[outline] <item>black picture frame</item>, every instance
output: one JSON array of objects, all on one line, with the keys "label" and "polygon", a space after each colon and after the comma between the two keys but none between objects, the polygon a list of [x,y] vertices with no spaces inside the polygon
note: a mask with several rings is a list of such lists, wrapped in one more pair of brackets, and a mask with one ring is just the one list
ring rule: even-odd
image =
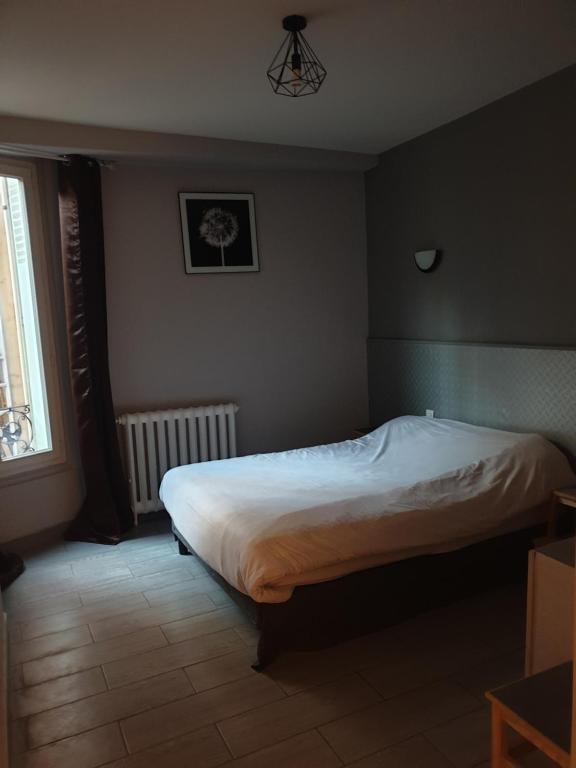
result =
[{"label": "black picture frame", "polygon": [[185,264],[185,273],[190,274],[256,272],[260,270],[257,239],[254,195],[250,193],[212,193],[180,192],[179,197]]}]

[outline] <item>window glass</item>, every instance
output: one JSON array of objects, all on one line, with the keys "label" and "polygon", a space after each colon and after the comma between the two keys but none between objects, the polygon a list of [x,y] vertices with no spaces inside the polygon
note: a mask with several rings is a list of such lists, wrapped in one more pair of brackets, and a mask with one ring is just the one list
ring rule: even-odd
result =
[{"label": "window glass", "polygon": [[1,461],[12,461],[52,450],[52,444],[36,295],[34,269],[30,241],[24,182],[20,178],[0,175],[0,456]]}]

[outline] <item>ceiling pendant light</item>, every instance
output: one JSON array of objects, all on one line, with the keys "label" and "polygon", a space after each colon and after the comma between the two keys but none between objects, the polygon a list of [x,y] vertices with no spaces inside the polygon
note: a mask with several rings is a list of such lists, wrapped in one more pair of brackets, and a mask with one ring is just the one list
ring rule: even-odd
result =
[{"label": "ceiling pendant light", "polygon": [[314,94],[319,90],[326,76],[326,70],[301,32],[307,25],[306,17],[296,15],[292,15],[283,18],[282,25],[287,34],[269,68],[267,74],[275,94],[294,97]]}]

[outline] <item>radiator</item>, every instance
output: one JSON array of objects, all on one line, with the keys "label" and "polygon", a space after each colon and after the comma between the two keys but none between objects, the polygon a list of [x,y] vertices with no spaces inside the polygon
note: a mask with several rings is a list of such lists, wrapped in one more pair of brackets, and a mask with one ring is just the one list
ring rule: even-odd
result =
[{"label": "radiator", "polygon": [[136,522],[138,514],[164,509],[158,494],[161,479],[168,469],[181,465],[236,456],[236,439],[235,416],[239,406],[233,404],[219,405],[125,414],[118,417],[117,422],[120,428],[130,486],[131,504]]}]

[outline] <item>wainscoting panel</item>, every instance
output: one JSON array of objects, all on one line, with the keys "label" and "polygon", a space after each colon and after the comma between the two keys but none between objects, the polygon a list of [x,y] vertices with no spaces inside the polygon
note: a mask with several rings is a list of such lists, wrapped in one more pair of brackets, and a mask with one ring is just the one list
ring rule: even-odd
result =
[{"label": "wainscoting panel", "polygon": [[436,418],[445,418],[514,431],[541,433],[576,455],[576,350],[564,349],[379,339],[375,338],[368,342],[371,423],[376,425],[396,416],[407,414],[425,415],[426,409],[434,409]]}]

